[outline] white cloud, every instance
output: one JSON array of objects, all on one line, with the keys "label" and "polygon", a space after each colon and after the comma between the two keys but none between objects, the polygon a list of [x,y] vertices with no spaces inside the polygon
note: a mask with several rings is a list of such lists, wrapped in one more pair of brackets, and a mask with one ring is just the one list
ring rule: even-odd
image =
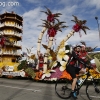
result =
[{"label": "white cloud", "polygon": [[85,6],[86,5],[90,7],[91,6],[92,7],[96,7],[97,10],[100,9],[100,0],[85,0],[84,4],[85,2]]},{"label": "white cloud", "polygon": [[[45,19],[45,14],[40,12],[41,10],[41,8],[37,8],[33,10],[31,10],[23,14],[24,22],[24,28],[23,26],[24,31],[23,34],[24,32],[23,37],[23,49],[24,51],[26,47],[30,47],[34,46],[34,50],[33,48],[34,52],[36,52],[37,46],[38,37],[42,29],[42,27],[38,27],[38,25],[42,25],[42,20],[40,19]],[[45,41],[46,41],[46,37],[45,39],[42,40]]]}]

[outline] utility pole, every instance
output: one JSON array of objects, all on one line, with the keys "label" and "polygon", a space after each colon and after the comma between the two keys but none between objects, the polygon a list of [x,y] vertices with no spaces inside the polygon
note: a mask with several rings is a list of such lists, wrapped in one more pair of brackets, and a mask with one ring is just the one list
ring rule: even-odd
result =
[{"label": "utility pole", "polygon": [[95,17],[95,18],[97,21],[98,26],[99,36],[99,41],[100,39],[100,31],[99,24],[98,17]]}]

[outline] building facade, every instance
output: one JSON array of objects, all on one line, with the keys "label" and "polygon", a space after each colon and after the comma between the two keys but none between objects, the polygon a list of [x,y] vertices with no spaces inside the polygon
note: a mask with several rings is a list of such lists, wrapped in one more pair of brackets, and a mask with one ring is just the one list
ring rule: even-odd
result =
[{"label": "building facade", "polygon": [[[21,44],[23,29],[23,18],[17,14],[13,12],[5,12],[5,13],[0,15],[0,39],[3,35],[4,37],[9,39],[11,43],[4,43],[6,44],[2,47],[1,45],[0,48],[0,68],[5,67],[9,68],[6,70],[10,70],[14,71],[15,70],[16,72],[17,68],[17,67],[19,63],[18,64],[18,59],[21,55],[21,51],[22,47]],[[10,68],[12,69],[9,69]]]}]

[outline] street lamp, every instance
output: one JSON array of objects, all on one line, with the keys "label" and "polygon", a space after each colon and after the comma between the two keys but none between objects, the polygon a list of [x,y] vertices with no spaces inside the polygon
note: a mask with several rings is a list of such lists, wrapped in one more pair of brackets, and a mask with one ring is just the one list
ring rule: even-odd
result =
[{"label": "street lamp", "polygon": [[98,17],[95,17],[95,18],[97,21],[98,26],[99,36],[99,40],[100,38],[100,31],[99,24]]}]

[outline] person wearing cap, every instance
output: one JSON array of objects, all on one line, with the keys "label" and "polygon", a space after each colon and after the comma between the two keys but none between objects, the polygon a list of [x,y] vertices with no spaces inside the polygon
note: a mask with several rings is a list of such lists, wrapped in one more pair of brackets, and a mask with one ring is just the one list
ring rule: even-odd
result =
[{"label": "person wearing cap", "polygon": [[83,59],[82,60],[80,56],[81,46],[79,45],[75,47],[74,47],[71,55],[70,56],[70,57],[66,66],[66,70],[71,76],[73,80],[72,85],[72,89],[71,96],[75,99],[77,99],[77,95],[75,91],[74,90],[76,85],[77,79],[77,78],[76,74],[80,74],[79,73],[81,69],[78,67],[76,67],[76,63],[78,62],[84,65],[85,67],[86,65],[86,64]]},{"label": "person wearing cap", "polygon": [[[86,62],[88,61],[86,59],[87,53],[85,49],[85,45],[78,45],[75,47],[75,51],[74,49],[75,53],[79,56],[78,57],[82,59]],[[84,65],[79,63],[80,62],[76,61],[75,67],[79,67],[77,69],[79,72],[79,74],[84,74],[86,72],[86,68],[84,68]]]},{"label": "person wearing cap", "polygon": [[[86,46],[85,45],[81,45],[80,58],[84,60],[84,62],[87,62],[86,56],[87,58]],[[80,64],[81,71],[79,72],[84,73],[86,72],[86,68],[84,68],[84,65]]]},{"label": "person wearing cap", "polygon": [[86,58],[87,54],[85,45],[81,45],[81,57],[85,62],[86,60]]}]

